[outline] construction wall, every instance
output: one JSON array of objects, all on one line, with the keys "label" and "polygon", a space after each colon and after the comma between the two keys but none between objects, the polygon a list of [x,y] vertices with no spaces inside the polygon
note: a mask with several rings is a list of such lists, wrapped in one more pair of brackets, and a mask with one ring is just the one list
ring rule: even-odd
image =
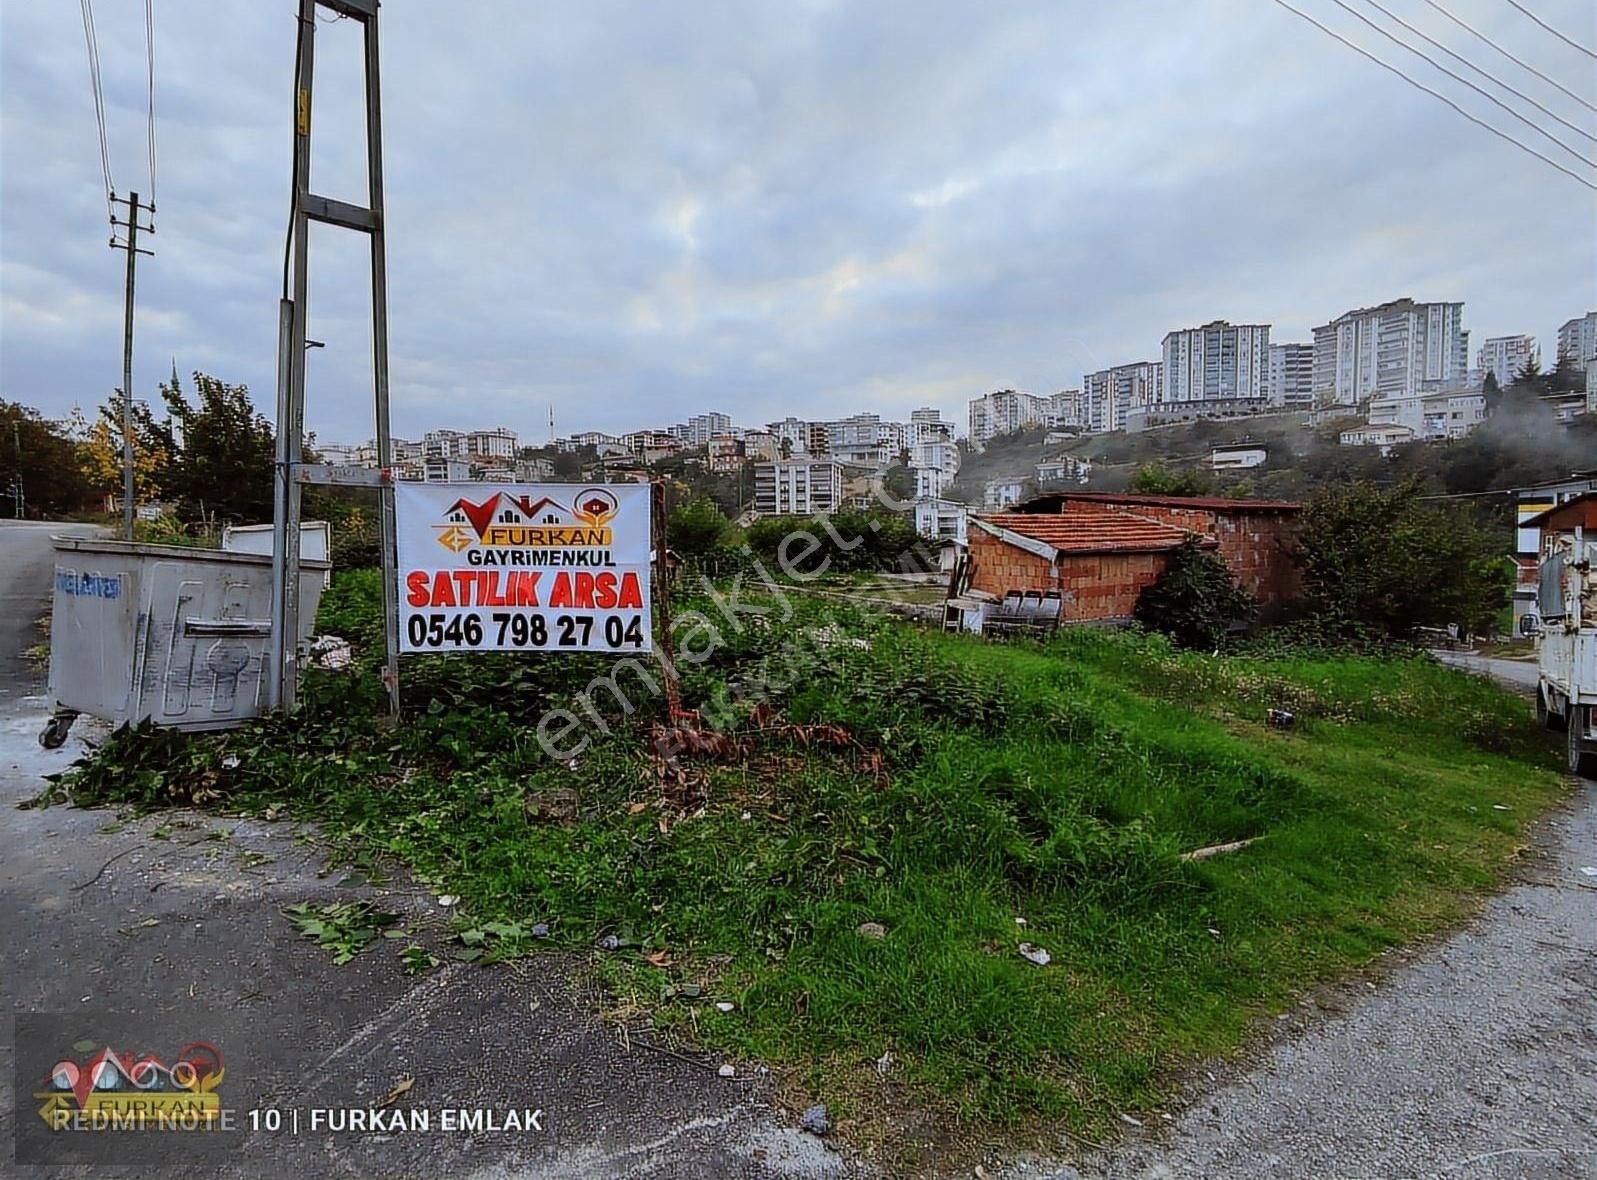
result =
[{"label": "construction wall", "polygon": [[1057,573],[1046,559],[1006,543],[977,527],[969,532],[969,552],[973,567],[971,588],[1000,597],[1011,591],[1060,589],[1064,598],[1063,617],[1065,621],[1129,621],[1136,601],[1143,587],[1156,580],[1168,561],[1168,552],[1066,554],[1060,561]]},{"label": "construction wall", "polygon": [[1298,529],[1296,512],[1227,511],[1223,509],[1193,508],[1138,503],[1125,505],[1074,501],[1067,502],[1066,512],[1124,512],[1216,538],[1219,552],[1241,587],[1254,595],[1265,607],[1293,599],[1299,591],[1297,572],[1289,547]]}]

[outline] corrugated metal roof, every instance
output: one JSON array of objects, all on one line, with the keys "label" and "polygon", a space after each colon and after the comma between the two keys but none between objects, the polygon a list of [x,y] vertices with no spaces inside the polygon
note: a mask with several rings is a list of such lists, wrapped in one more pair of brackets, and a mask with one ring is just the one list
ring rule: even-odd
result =
[{"label": "corrugated metal roof", "polygon": [[[997,513],[976,518],[993,526],[1045,544],[1062,553],[1123,552],[1146,552],[1167,550],[1179,546],[1190,534],[1185,530],[1131,514],[1092,514],[1070,513],[1055,515],[1015,513]],[[1209,546],[1216,544],[1213,538],[1202,536],[1200,541]]]},{"label": "corrugated metal roof", "polygon": [[1040,495],[1015,506],[1024,513],[1055,512],[1069,502],[1135,506],[1140,505],[1220,511],[1234,513],[1299,511],[1301,503],[1291,501],[1152,495],[1128,493],[1053,492]]}]

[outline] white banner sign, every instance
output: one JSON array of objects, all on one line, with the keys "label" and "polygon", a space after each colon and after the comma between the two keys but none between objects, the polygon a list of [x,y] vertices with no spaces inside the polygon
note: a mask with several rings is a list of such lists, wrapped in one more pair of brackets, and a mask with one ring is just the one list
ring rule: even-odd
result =
[{"label": "white banner sign", "polygon": [[632,653],[651,651],[650,550],[651,488],[644,484],[517,484],[396,482],[395,487],[400,646],[403,652],[536,650]]}]

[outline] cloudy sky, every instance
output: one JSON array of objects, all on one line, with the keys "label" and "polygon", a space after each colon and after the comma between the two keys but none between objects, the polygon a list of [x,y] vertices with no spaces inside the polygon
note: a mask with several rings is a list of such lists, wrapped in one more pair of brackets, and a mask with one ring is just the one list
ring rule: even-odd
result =
[{"label": "cloudy sky", "polygon": [[[402,438],[435,426],[507,425],[542,440],[551,403],[560,432],[666,424],[714,407],[742,423],[938,405],[963,421],[965,399],[998,386],[1052,392],[1100,366],[1156,356],[1165,331],[1217,318],[1273,324],[1273,339],[1300,339],[1340,311],[1397,297],[1462,300],[1472,336],[1534,332],[1549,352],[1559,322],[1597,306],[1597,193],[1481,129],[1267,0],[1140,0],[1136,4],[931,2],[449,3],[391,0],[381,9],[393,427]],[[156,257],[140,260],[135,386],[147,397],[173,364],[246,384],[270,408],[288,192],[294,4],[156,0],[159,163]],[[16,2],[0,6],[0,396],[56,413],[97,404],[121,381],[122,254],[110,250],[81,23],[75,5]],[[321,226],[312,231],[311,335],[328,346],[310,355],[307,424],[324,439],[359,441],[372,433],[365,238]],[[357,26],[335,21],[318,26],[313,190],[359,202],[365,185]],[[104,0],[96,7],[115,185],[146,193],[142,5]],[[1597,65],[1499,0],[1445,0],[1451,10],[1595,102]],[[1595,133],[1597,116],[1497,57],[1420,0],[1381,3]],[[1597,172],[1412,57],[1404,67],[1596,182]],[[1597,12],[1588,0],[1526,0],[1548,23],[1597,46]],[[1294,0],[1301,9],[1396,61],[1406,57],[1329,0]],[[1597,158],[1597,146],[1534,112],[1540,122]]]}]

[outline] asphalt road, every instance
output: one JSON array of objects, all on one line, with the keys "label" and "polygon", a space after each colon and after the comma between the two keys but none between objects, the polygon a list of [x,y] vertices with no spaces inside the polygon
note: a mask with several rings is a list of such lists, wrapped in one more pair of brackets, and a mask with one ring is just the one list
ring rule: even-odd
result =
[{"label": "asphalt road", "polygon": [[1513,689],[1524,691],[1534,690],[1538,683],[1538,664],[1533,660],[1517,660],[1486,656],[1464,651],[1435,650],[1431,653],[1440,661],[1480,675],[1488,676]]},{"label": "asphalt road", "polygon": [[[578,1177],[833,1176],[845,1173],[842,1158],[771,1109],[758,1072],[741,1061],[732,1080],[717,1076],[718,1062],[683,1060],[624,1041],[596,1019],[575,963],[552,954],[510,968],[484,969],[452,961],[414,978],[404,971],[397,950],[411,941],[446,952],[448,914],[433,894],[398,876],[380,889],[328,870],[319,847],[286,825],[169,812],[142,818],[58,807],[20,811],[15,804],[38,793],[44,775],[65,769],[97,730],[80,719],[66,748],[47,753],[35,741],[49,709],[41,678],[20,660],[49,594],[53,564],[48,528],[0,522],[0,905],[7,941],[0,1002],[11,1011],[59,1014],[65,1042],[48,1051],[71,1056],[74,1038],[167,1038],[161,1043],[112,1047],[172,1052],[190,1040],[211,1041],[225,1057],[224,1107],[281,1111],[280,1131],[243,1129],[209,1143],[167,1135],[155,1160],[116,1167],[64,1165],[16,1171],[25,1175],[146,1176],[157,1163],[222,1177]],[[392,1105],[402,1110],[541,1110],[542,1131],[357,1133],[310,1129],[312,1109],[375,1106],[406,1076],[414,1086]],[[374,947],[343,968],[296,931],[280,910],[299,901],[367,899],[402,915],[410,937]],[[11,1174],[13,1142],[31,1144],[38,1103],[28,1095],[55,1063],[31,1050],[16,1071],[17,1043],[8,1029],[0,1058],[0,1173]],[[219,1152],[196,1164],[187,1152]]]}]

